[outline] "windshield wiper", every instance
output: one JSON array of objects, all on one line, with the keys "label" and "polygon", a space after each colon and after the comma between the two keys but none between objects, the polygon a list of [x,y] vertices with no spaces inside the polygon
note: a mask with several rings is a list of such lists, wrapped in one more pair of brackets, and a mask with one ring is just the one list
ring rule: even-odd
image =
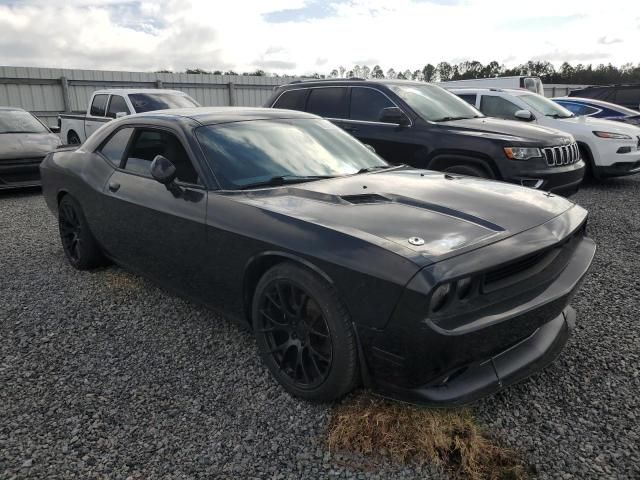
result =
[{"label": "windshield wiper", "polygon": [[475,117],[457,116],[458,117],[450,116],[446,116],[448,117],[443,117],[439,119],[433,120],[435,122],[445,122],[457,120],[467,119],[472,118],[477,118],[474,116]]},{"label": "windshield wiper", "polygon": [[333,176],[324,175],[326,176],[319,175],[315,176],[300,176],[287,175],[283,176],[275,176],[263,181],[242,185],[240,189],[244,190],[245,189],[257,188],[261,187],[280,186],[290,184],[309,182],[322,179],[333,178]]},{"label": "windshield wiper", "polygon": [[377,165],[375,166],[371,166],[362,168],[358,170],[357,174],[367,173],[373,171],[381,169],[387,169],[392,167],[392,165]]}]

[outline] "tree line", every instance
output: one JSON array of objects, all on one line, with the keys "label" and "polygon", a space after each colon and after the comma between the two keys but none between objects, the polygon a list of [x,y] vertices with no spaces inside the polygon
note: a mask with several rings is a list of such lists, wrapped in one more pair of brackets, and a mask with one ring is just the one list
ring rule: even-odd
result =
[{"label": "tree line", "polygon": [[606,65],[602,64],[596,65],[579,63],[575,65],[565,62],[558,68],[548,61],[531,61],[509,68],[494,60],[484,65],[478,61],[464,61],[457,64],[451,64],[447,62],[441,62],[435,65],[428,63],[421,69],[397,71],[391,67],[385,72],[378,64],[373,67],[355,65],[352,69],[348,70],[341,66],[331,71],[329,78],[346,78],[403,79],[430,82],[484,78],[490,78],[500,76],[530,75],[540,77],[544,83],[581,84],[640,83],[640,64],[626,63],[618,68],[610,63]]},{"label": "tree line", "polygon": [[[486,64],[474,60],[457,63],[440,62],[435,65],[428,63],[420,69],[397,70],[390,68],[385,71],[379,64],[372,67],[365,65],[355,65],[350,70],[341,66],[334,69],[328,74],[315,73],[311,75],[301,76],[308,78],[349,78],[382,79],[403,79],[430,82],[482,78],[490,78],[500,76],[530,75],[540,77],[544,83],[573,84],[587,84],[640,83],[640,64],[626,63],[619,67],[609,64],[596,65],[579,63],[574,65],[564,61],[557,69],[551,62],[531,60],[515,67],[508,67],[496,61],[492,61]],[[239,73],[232,70],[215,70],[209,71],[198,68],[188,69],[183,73],[201,74],[256,76],[280,76],[260,69],[251,72]],[[161,70],[155,73],[174,73],[168,70]]]}]

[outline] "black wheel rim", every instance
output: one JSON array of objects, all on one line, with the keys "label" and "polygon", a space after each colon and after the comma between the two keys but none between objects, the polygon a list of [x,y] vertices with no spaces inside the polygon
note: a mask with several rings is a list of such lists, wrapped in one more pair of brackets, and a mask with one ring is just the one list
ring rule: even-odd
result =
[{"label": "black wheel rim", "polygon": [[324,314],[316,301],[303,289],[286,280],[276,280],[269,285],[262,297],[260,306],[261,332],[266,340],[267,354],[272,358],[280,371],[284,373],[296,387],[307,389],[317,387],[325,381],[331,369],[333,354],[333,347],[330,332]]},{"label": "black wheel rim", "polygon": [[59,225],[64,251],[73,263],[77,263],[80,259],[81,254],[82,232],[82,227],[77,212],[72,206],[67,203],[60,204],[59,221]]}]

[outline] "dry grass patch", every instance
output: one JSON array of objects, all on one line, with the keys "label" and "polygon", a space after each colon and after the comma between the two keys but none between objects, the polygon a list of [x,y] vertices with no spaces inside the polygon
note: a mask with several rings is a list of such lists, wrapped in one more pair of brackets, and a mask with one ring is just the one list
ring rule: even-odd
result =
[{"label": "dry grass patch", "polygon": [[332,415],[329,426],[328,445],[331,451],[344,451],[390,459],[394,461],[438,465],[456,478],[473,479],[528,479],[526,467],[513,451],[500,447],[483,434],[469,410],[463,409],[434,409],[422,408],[371,397],[367,395],[360,395],[336,407]]},{"label": "dry grass patch", "polygon": [[138,277],[121,270],[108,270],[104,272],[105,284],[113,291],[117,293],[134,291],[141,288],[141,279]]}]

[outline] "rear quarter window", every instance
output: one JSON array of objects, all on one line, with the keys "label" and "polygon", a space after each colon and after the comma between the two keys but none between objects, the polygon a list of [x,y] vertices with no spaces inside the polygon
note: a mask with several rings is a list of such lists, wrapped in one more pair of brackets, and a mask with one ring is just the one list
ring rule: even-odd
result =
[{"label": "rear quarter window", "polygon": [[305,109],[305,104],[308,91],[307,89],[297,89],[295,90],[289,90],[284,92],[278,97],[276,101],[273,105],[273,108],[286,109],[304,111]]}]

